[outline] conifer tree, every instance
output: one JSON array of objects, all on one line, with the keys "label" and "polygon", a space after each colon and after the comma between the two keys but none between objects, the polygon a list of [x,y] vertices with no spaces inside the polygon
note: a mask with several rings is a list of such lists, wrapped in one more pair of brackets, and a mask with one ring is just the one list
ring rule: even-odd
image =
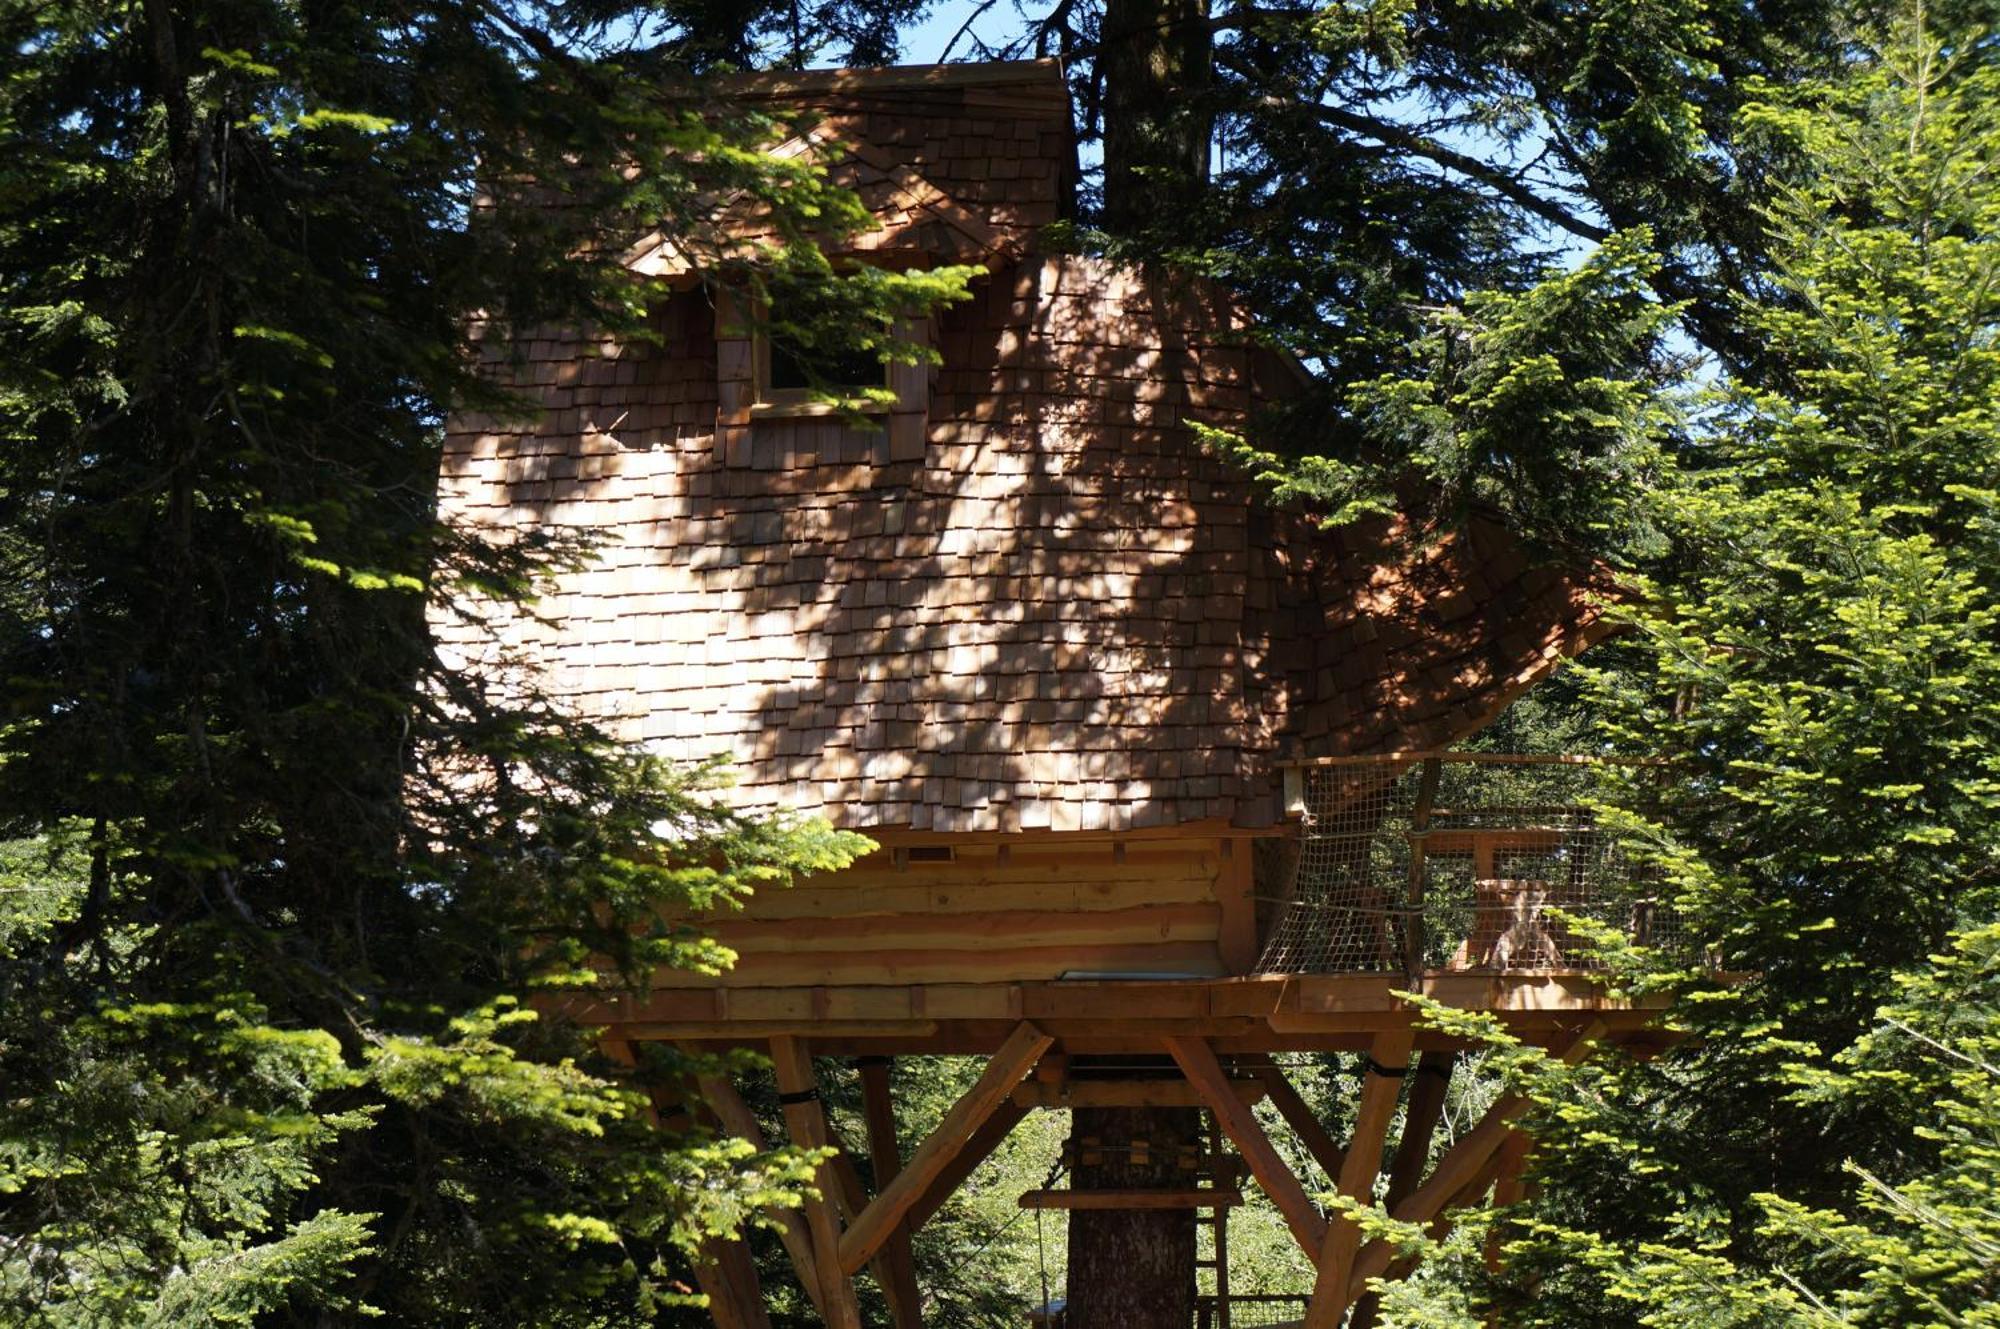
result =
[{"label": "conifer tree", "polygon": [[[643,339],[652,291],[615,262],[630,237],[660,227],[711,260],[726,256],[707,227],[719,195],[764,195],[788,237],[858,225],[866,214],[807,168],[760,155],[778,127],[706,101],[664,60],[617,49],[563,7],[512,4],[20,3],[0,7],[0,832],[0,1321],[23,1325],[335,1323],[379,1315],[396,1324],[642,1324],[686,1287],[684,1250],[798,1188],[802,1160],[652,1129],[640,1097],[535,998],[575,982],[641,981],[660,965],[724,965],[728,952],[659,917],[847,861],[857,842],[816,823],[738,818],[712,798],[713,772],[671,768],[437,656],[428,625],[475,597],[526,598],[541,571],[591,552],[531,540],[495,545],[438,524],[434,500],[443,416],[454,408],[523,411],[475,377],[474,341],[556,322]],[[838,280],[804,243],[791,269],[820,279],[830,318],[854,325],[946,294],[953,278]]]}]

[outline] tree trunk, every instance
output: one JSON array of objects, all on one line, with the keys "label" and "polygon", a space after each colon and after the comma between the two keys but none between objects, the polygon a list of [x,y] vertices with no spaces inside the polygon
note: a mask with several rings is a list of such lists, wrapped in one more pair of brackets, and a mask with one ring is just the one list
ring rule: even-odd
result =
[{"label": "tree trunk", "polygon": [[[1194,1320],[1196,1212],[1189,1210],[1077,1210],[1069,1216],[1067,1329],[1188,1329]],[[1199,1174],[1189,1163],[1202,1146],[1203,1122],[1199,1108],[1135,1109],[1078,1109],[1073,1116],[1071,1141],[1075,1159],[1072,1185],[1077,1189],[1188,1188]]]},{"label": "tree trunk", "polygon": [[1104,85],[1103,119],[1104,171],[1103,224],[1112,231],[1133,231],[1185,207],[1207,174],[1214,118],[1205,97],[1210,76],[1211,47],[1206,0],[1108,0],[1100,31]]}]

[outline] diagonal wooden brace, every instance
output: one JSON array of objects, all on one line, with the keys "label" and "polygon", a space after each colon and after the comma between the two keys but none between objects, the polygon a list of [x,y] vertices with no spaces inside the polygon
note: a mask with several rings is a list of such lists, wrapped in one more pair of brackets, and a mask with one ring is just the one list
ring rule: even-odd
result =
[{"label": "diagonal wooden brace", "polygon": [[[1477,1182],[1492,1179],[1487,1172],[1501,1146],[1513,1132],[1512,1122],[1529,1108],[1531,1100],[1519,1095],[1508,1095],[1495,1102],[1478,1124],[1447,1151],[1421,1186],[1391,1211],[1392,1218],[1409,1223],[1429,1223]],[[1368,1280],[1382,1275],[1395,1259],[1393,1248],[1384,1240],[1369,1242],[1355,1259],[1348,1289],[1350,1297],[1364,1291]],[[1607,1028],[1602,1020],[1594,1020],[1569,1042],[1559,1060],[1572,1067],[1586,1059]]]},{"label": "diagonal wooden brace", "polygon": [[1207,1041],[1193,1036],[1167,1036],[1164,1044],[1248,1165],[1253,1175],[1280,1211],[1296,1239],[1310,1256],[1317,1253],[1324,1239],[1326,1225],[1294,1173],[1276,1150],[1249,1107],[1239,1098]]},{"label": "diagonal wooden brace", "polygon": [[[1368,1069],[1363,1078],[1356,1119],[1339,1178],[1339,1194],[1362,1203],[1370,1202],[1387,1135],[1399,1099],[1414,1040],[1413,1030],[1407,1028],[1377,1035],[1370,1048]],[[1352,1299],[1347,1293],[1360,1239],[1360,1228],[1350,1217],[1335,1215],[1318,1256],[1316,1285],[1305,1319],[1306,1329],[1337,1329]]]},{"label": "diagonal wooden brace", "polygon": [[891,1236],[911,1208],[923,1197],[929,1184],[966,1147],[977,1130],[997,1110],[1053,1040],[1030,1022],[1022,1021],[1003,1044],[972,1087],[950,1109],[931,1136],[917,1149],[902,1169],[858,1215],[838,1243],[839,1269],[849,1274],[865,1265]]}]

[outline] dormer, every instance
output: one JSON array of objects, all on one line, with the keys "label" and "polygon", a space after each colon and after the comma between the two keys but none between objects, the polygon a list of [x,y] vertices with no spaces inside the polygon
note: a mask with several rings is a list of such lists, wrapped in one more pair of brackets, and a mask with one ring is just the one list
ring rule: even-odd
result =
[{"label": "dormer", "polygon": [[[1036,230],[1066,212],[1076,170],[1065,86],[1058,63],[1046,60],[975,65],[745,74],[721,81],[729,96],[809,118],[805,129],[773,150],[778,157],[810,158],[856,195],[878,223],[874,228],[823,245],[834,262],[904,269],[956,264],[1004,270],[1028,253]],[[910,461],[922,457],[935,375],[926,365],[819,366],[852,369],[853,386],[887,391],[890,400],[868,403],[829,401],[824,390],[848,383],[840,374],[810,373],[794,349],[774,344],[761,330],[777,311],[757,310],[725,282],[711,291],[718,462],[733,467],[771,467],[803,450],[829,447],[843,455],[862,449],[861,433],[884,461]],[[687,266],[669,238],[656,232],[635,244],[626,258],[633,271],[653,277],[680,274]],[[742,240],[764,237],[756,202],[746,199],[720,210],[720,225]],[[918,317],[893,329],[897,339],[935,348],[936,329]]]}]

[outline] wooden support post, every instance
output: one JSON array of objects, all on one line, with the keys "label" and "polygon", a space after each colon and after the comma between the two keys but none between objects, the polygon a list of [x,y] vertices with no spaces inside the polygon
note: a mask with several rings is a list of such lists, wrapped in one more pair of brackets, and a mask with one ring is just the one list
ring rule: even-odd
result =
[{"label": "wooden support post", "polygon": [[[878,1195],[901,1171],[901,1157],[893,1108],[890,1060],[870,1057],[862,1059],[857,1066],[861,1086],[871,1161]],[[916,1279],[909,1216],[907,1212],[885,1243],[877,1275],[888,1300],[895,1329],[921,1329],[921,1293]]]},{"label": "wooden support post", "polygon": [[[1527,1190],[1523,1177],[1533,1144],[1532,1138],[1526,1132],[1516,1129],[1495,1153],[1495,1179],[1493,1191],[1493,1207],[1499,1209],[1518,1203],[1525,1197]],[[1483,1254],[1484,1262],[1489,1273],[1499,1275],[1503,1264],[1500,1232],[1497,1226],[1489,1232]]]},{"label": "wooden support post", "polygon": [[1420,1056],[1413,1071],[1406,1100],[1404,1129],[1392,1161],[1384,1205],[1392,1210],[1416,1188],[1422,1178],[1437,1125],[1441,1120],[1450,1082],[1458,1055],[1449,1051],[1427,1051]]},{"label": "wooden support post", "polygon": [[[1449,1051],[1427,1051],[1421,1055],[1412,1073],[1405,1102],[1404,1127],[1391,1164],[1383,1207],[1392,1212],[1416,1187],[1422,1177],[1435,1131],[1442,1114],[1457,1054]],[[1347,1329],[1372,1329],[1379,1312],[1378,1299],[1372,1291],[1359,1295]]]},{"label": "wooden support post", "polygon": [[[1512,1131],[1511,1121],[1529,1108],[1530,1100],[1518,1095],[1506,1095],[1495,1103],[1476,1126],[1449,1149],[1424,1183],[1391,1211],[1391,1216],[1402,1222],[1427,1223],[1436,1218],[1463,1191],[1476,1183],[1481,1191],[1490,1181],[1497,1151]],[[1356,1257],[1350,1280],[1350,1295],[1365,1289],[1366,1280],[1382,1275],[1394,1260],[1393,1251],[1385,1241],[1372,1241]],[[1605,1022],[1594,1019],[1567,1046],[1559,1060],[1572,1067],[1585,1059],[1605,1032]]]},{"label": "wooden support post", "polygon": [[1428,877],[1425,834],[1441,778],[1441,761],[1436,757],[1424,761],[1416,801],[1411,814],[1410,855],[1405,920],[1405,975],[1413,986],[1419,982],[1425,970],[1424,955],[1426,943],[1424,911]]},{"label": "wooden support post", "polygon": [[709,1311],[717,1329],[771,1329],[748,1245],[741,1240],[710,1239],[702,1244],[694,1265],[698,1284],[709,1300]]},{"label": "wooden support post", "polygon": [[1225,972],[1232,975],[1249,974],[1256,966],[1258,944],[1254,890],[1254,841],[1224,837],[1219,842],[1220,864],[1216,887],[1221,913],[1218,938],[1218,951]]},{"label": "wooden support post", "polygon": [[934,1178],[908,1212],[906,1221],[912,1234],[921,1229],[980,1164],[987,1160],[1031,1110],[1010,1100],[1002,1103],[973,1134],[964,1147]]},{"label": "wooden support post", "polygon": [[[860,1329],[859,1311],[849,1271],[839,1263],[840,1232],[832,1201],[838,1182],[831,1163],[821,1163],[814,1180],[820,1194],[807,1200],[804,1206],[829,1329]],[[831,1145],[827,1123],[820,1103],[809,1054],[804,1044],[793,1036],[778,1036],[771,1039],[771,1053],[785,1119],[795,1146],[819,1151]]]},{"label": "wooden support post", "polygon": [[917,1149],[901,1172],[873,1199],[840,1240],[837,1255],[841,1271],[850,1273],[862,1266],[881,1246],[934,1179],[965,1148],[980,1125],[991,1117],[1054,1040],[1025,1020],[1018,1025],[971,1088],[954,1104],[933,1134]]},{"label": "wooden support post", "polygon": [[[834,1198],[838,1215],[844,1223],[850,1223],[866,1208],[869,1198],[858,1168],[842,1142],[836,1139],[832,1142],[836,1152],[829,1161],[835,1185]],[[892,1317],[896,1322],[896,1329],[903,1329],[906,1309],[899,1309],[899,1292],[892,1290],[900,1276],[890,1263],[889,1251],[896,1241],[893,1237],[867,1264],[890,1302]],[[910,1295],[901,1301],[902,1308],[914,1308],[917,1304],[914,1293],[914,1261],[908,1268],[907,1289]]]},{"label": "wooden support post", "polygon": [[[779,1235],[801,1285],[823,1322],[828,1318],[819,1271],[808,1226],[799,1211],[792,1209],[768,1211],[778,1226]],[[721,1076],[698,1077],[697,1083],[703,1098],[729,1133],[747,1141],[760,1151],[768,1147],[754,1114],[731,1083]]]},{"label": "wooden support post", "polygon": [[1189,1036],[1168,1036],[1163,1042],[1245,1160],[1252,1173],[1284,1217],[1293,1234],[1309,1255],[1317,1253],[1323,1243],[1326,1226],[1294,1173],[1273,1146],[1250,1109],[1237,1096],[1207,1041]]},{"label": "wooden support post", "polygon": [[1271,1101],[1323,1171],[1330,1185],[1336,1184],[1341,1171],[1345,1152],[1285,1076],[1282,1067],[1267,1060],[1265,1064],[1249,1067],[1247,1072],[1264,1081]]},{"label": "wooden support post", "polygon": [[[748,1245],[740,1238],[711,1237],[702,1242],[691,1262],[698,1287],[708,1300],[708,1309],[717,1329],[771,1329]],[[606,1040],[601,1044],[606,1055],[629,1070],[637,1067],[637,1048],[628,1040]],[[647,1113],[655,1127],[661,1123],[663,1105],[658,1091],[648,1093]]]},{"label": "wooden support post", "polygon": [[[1409,1063],[1414,1033],[1407,1029],[1377,1035],[1370,1047],[1368,1068],[1363,1077],[1355,1124],[1344,1158],[1339,1181],[1339,1194],[1364,1204],[1368,1203],[1381,1165],[1382,1151]],[[1348,1289],[1360,1240],[1360,1229],[1352,1219],[1336,1213],[1318,1257],[1315,1287],[1305,1320],[1306,1329],[1337,1329],[1351,1302]]]}]

